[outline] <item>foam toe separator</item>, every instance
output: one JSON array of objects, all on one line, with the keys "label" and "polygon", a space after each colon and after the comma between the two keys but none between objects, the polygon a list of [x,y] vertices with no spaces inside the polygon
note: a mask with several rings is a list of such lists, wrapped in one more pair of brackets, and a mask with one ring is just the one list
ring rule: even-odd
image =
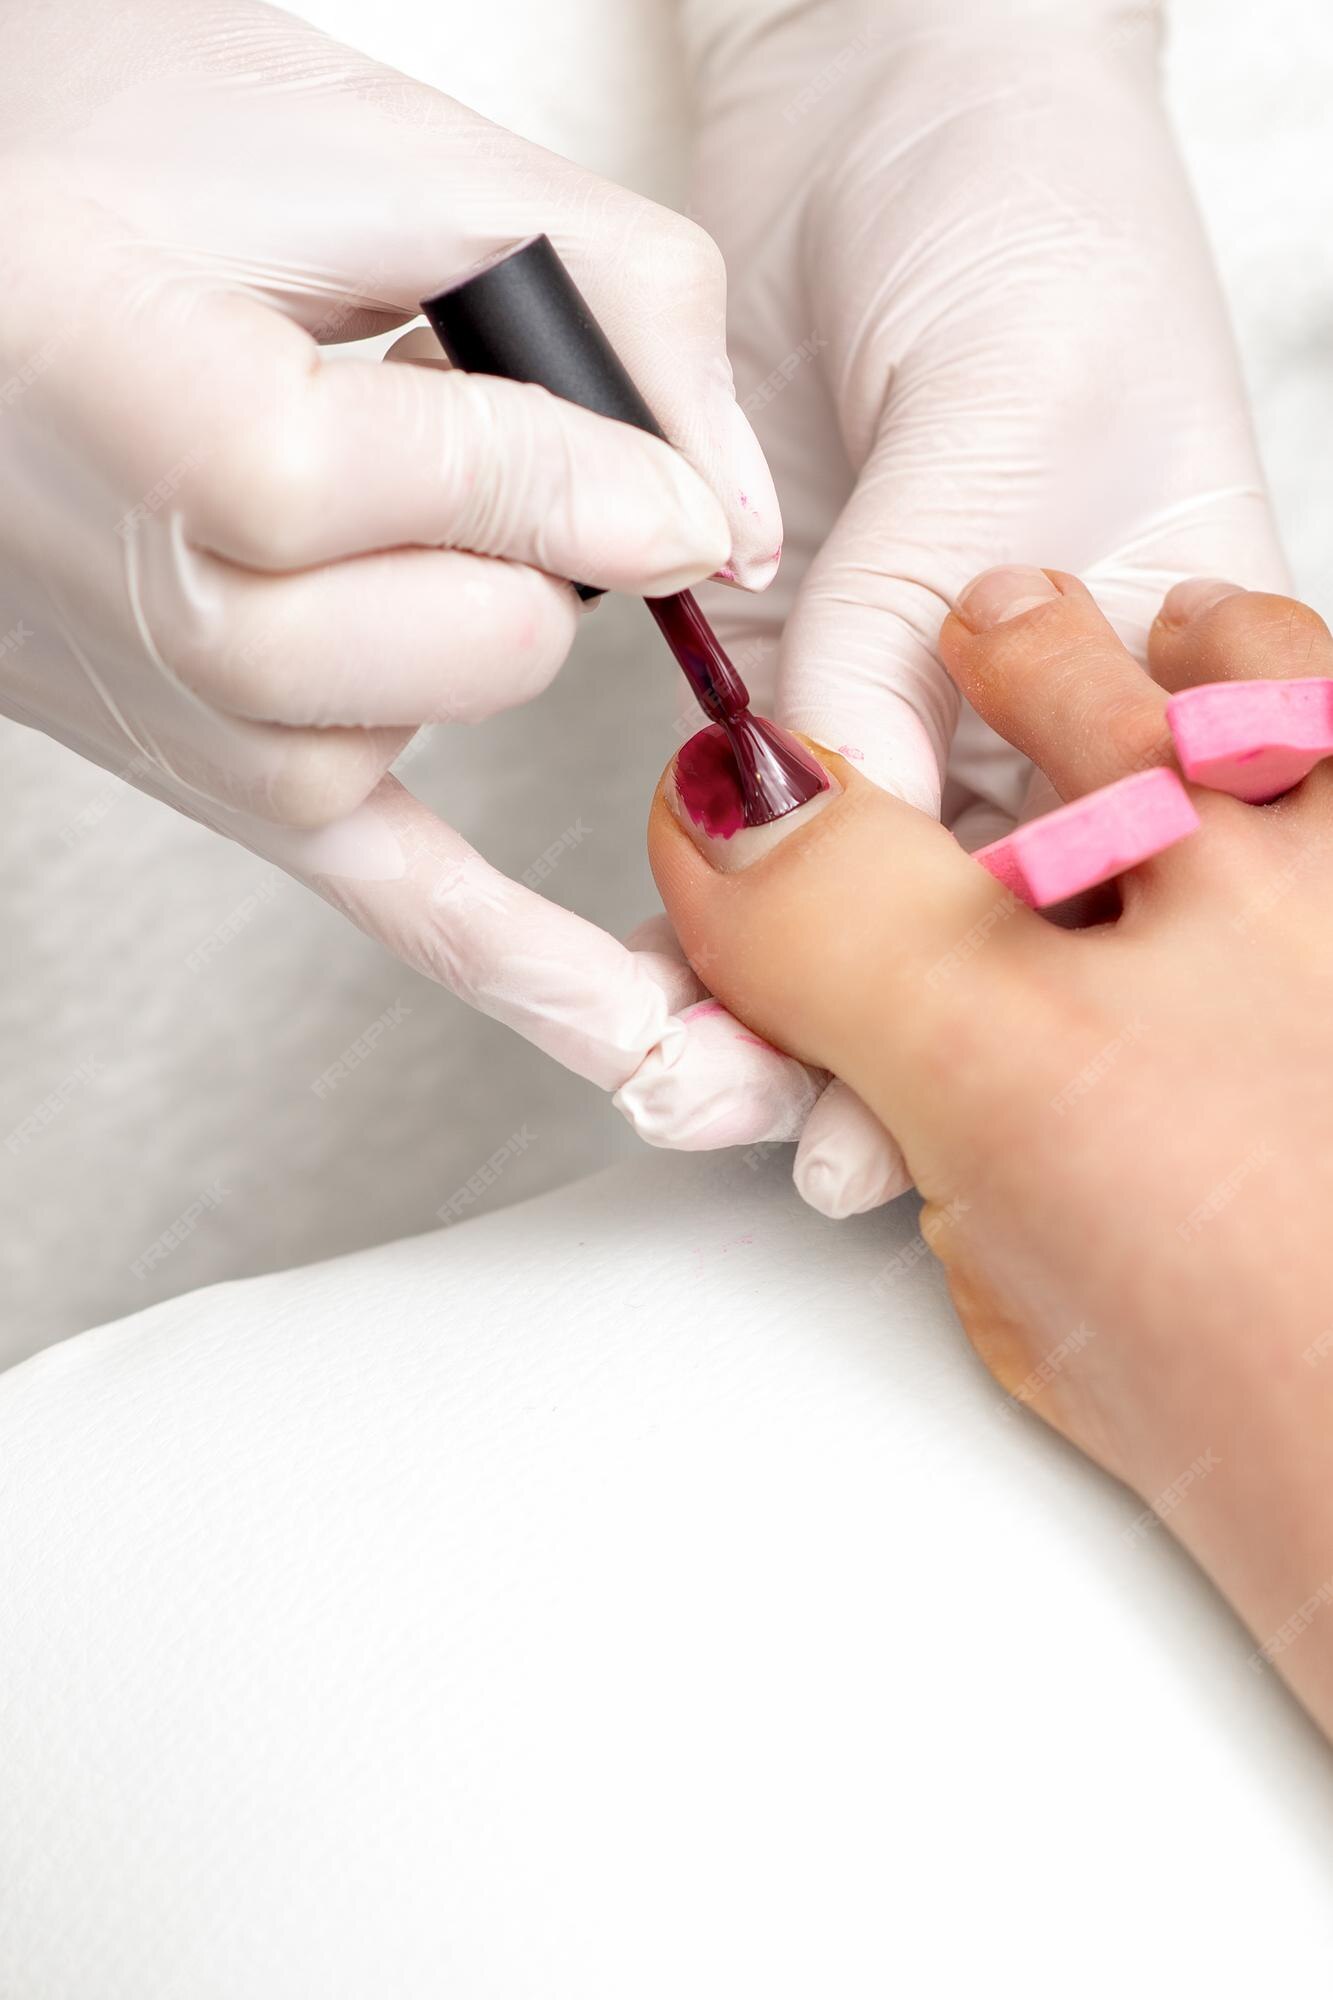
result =
[{"label": "foam toe separator", "polygon": [[1166,716],[1182,769],[1190,781],[1250,803],[1264,803],[1293,788],[1325,757],[1333,753],[1333,679],[1311,678],[1278,681],[1245,681],[1208,684],[1180,692],[1168,701]]},{"label": "foam toe separator", "polygon": [[1121,779],[1023,826],[974,854],[974,859],[1023,902],[1034,908],[1045,908],[1103,884],[1161,852],[1197,830],[1200,820],[1179,776],[1164,766]]}]

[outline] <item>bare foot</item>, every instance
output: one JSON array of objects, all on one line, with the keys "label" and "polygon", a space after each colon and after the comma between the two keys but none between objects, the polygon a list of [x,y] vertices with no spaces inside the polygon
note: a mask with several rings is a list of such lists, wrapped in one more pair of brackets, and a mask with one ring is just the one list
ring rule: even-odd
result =
[{"label": "bare foot", "polygon": [[[1262,809],[1197,791],[1202,831],[1125,879],[1119,920],[1069,933],[1017,905],[933,820],[874,789],[838,757],[818,752],[840,789],[725,855],[687,823],[667,774],[649,825],[653,868],[684,948],[714,993],[767,1039],[846,1080],[898,1138],[927,1205],[922,1227],[945,1265],[961,1319],[986,1364],[1007,1388],[1165,1514],[1327,1728],[1333,1731],[1333,766],[1321,766],[1287,798]],[[1333,640],[1315,613],[1290,601],[1199,584],[1177,587],[1152,632],[1153,680],[1127,655],[1082,584],[1057,572],[992,572],[973,585],[943,629],[942,655],[964,694],[1070,798],[1170,756],[1163,689],[1230,678],[1333,674]],[[1190,1467],[1185,1499],[1167,1506]]]}]

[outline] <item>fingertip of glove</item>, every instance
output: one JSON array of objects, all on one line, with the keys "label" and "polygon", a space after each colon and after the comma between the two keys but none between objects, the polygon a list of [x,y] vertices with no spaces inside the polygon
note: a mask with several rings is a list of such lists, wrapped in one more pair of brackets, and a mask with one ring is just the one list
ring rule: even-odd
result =
[{"label": "fingertip of glove", "polygon": [[802,1158],[799,1153],[793,1168],[793,1181],[798,1193],[808,1206],[829,1220],[841,1221],[873,1211],[908,1191],[911,1182],[905,1174],[892,1174],[868,1179],[854,1171],[849,1172],[845,1164],[827,1156],[818,1155]]},{"label": "fingertip of glove", "polygon": [[781,541],[770,553],[753,557],[734,555],[715,572],[710,580],[750,594],[757,594],[767,589],[776,578],[782,555],[782,545]]}]

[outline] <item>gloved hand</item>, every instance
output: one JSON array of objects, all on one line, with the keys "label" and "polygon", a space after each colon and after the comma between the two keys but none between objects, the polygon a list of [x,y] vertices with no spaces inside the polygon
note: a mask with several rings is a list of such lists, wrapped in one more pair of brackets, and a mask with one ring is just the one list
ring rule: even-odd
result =
[{"label": "gloved hand", "polygon": [[[709,603],[751,684],[776,684],[778,718],[856,761],[861,771],[912,804],[937,812],[952,738],[948,818],[970,847],[997,836],[1025,809],[1026,769],[975,717],[965,715],[934,651],[945,609],[971,575],[1002,562],[1041,563],[1080,573],[1138,655],[1165,589],[1188,574],[1215,574],[1279,592],[1287,587],[1224,308],[1159,97],[1157,10],[1132,0],[847,0],[681,0],[702,121],[695,207],[729,261],[729,335],[744,398],[777,476],[788,525],[780,580],[762,600]],[[907,1184],[898,1149],[842,1085],[832,1084],[806,1119],[810,1077],[792,1066],[787,1129],[801,1132],[794,1173],[805,1197],[831,1215],[872,1207]],[[676,1140],[669,1107],[639,1093],[637,1080],[620,1101],[663,1144]]]},{"label": "gloved hand", "polygon": [[[62,0],[32,14],[0,77],[0,599],[9,641],[0,650],[0,707],[290,870],[402,957],[608,1088],[620,1084],[661,1038],[682,1039],[672,1012],[690,993],[673,961],[626,948],[498,874],[385,771],[418,724],[474,720],[534,696],[557,670],[576,630],[579,604],[565,578],[660,594],[728,565],[742,586],[768,581],[781,532],[770,475],[730,387],[721,260],[697,226],[584,172],[276,11],[241,0],[201,8],[189,0]],[[678,449],[517,384],[350,358],[327,364],[319,347],[414,318],[419,298],[496,247],[541,229],[550,232]]]}]

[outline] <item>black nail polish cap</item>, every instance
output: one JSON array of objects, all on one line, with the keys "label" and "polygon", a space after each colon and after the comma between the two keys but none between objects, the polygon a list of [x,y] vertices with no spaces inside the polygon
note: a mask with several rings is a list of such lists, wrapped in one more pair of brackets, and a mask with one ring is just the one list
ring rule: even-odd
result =
[{"label": "black nail polish cap", "polygon": [[[590,411],[632,425],[661,439],[665,435],[548,237],[542,233],[494,255],[424,301],[421,307],[451,361],[460,369],[538,385]],[[574,586],[585,600],[602,593],[591,586]]]},{"label": "black nail polish cap", "polygon": [[537,384],[585,409],[631,424],[660,438],[663,432],[548,237],[543,233],[494,255],[421,304],[448,357],[461,369]]}]

